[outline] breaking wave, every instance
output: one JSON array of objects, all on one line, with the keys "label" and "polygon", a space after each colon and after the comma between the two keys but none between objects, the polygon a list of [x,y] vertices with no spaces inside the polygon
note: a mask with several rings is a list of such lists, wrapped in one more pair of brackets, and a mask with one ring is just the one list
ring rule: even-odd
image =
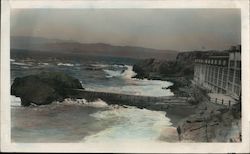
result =
[{"label": "breaking wave", "polygon": [[126,70],[114,70],[104,69],[103,71],[107,74],[106,77],[109,78],[116,77],[120,77],[124,78],[129,79],[136,75],[137,74],[133,71],[133,67],[132,66],[124,65],[126,66],[118,65],[114,65],[112,66],[117,67],[124,68],[125,66]]},{"label": "breaking wave", "polygon": [[66,66],[73,67],[74,65],[75,64],[67,63],[59,63],[56,65],[61,66]]},{"label": "breaking wave", "polygon": [[135,95],[152,96],[171,96],[175,95],[170,90],[165,88],[173,85],[171,82],[158,80],[154,80],[142,79],[144,80],[133,78],[136,74],[133,70],[133,67],[131,66],[126,65],[123,67],[127,68],[124,70],[112,70],[106,69],[102,70],[106,73],[106,77],[109,78],[119,78],[123,80],[126,84],[122,86],[116,87],[118,86],[113,86],[105,87],[105,89],[95,89],[98,91],[115,92],[119,93]]},{"label": "breaking wave", "polygon": [[10,99],[11,101],[11,106],[14,107],[20,107],[21,105],[21,101],[20,97],[18,97],[11,95]]},{"label": "breaking wave", "polygon": [[82,105],[94,107],[100,108],[104,107],[108,107],[108,104],[102,100],[100,99],[95,100],[97,101],[88,101],[85,99],[75,99],[67,98],[66,100],[65,98],[63,102],[55,102],[53,103],[62,104],[67,104]]},{"label": "breaking wave", "polygon": [[[121,107],[116,109],[100,111],[90,115],[101,121],[111,121],[114,123],[110,127],[96,134],[85,137],[82,141],[85,142],[94,142],[92,143],[101,142],[105,143],[108,142],[129,142],[133,141],[138,142],[136,141],[151,142],[149,141],[156,142],[160,142],[159,138],[162,136],[166,129],[176,129],[172,125],[169,118],[165,117],[165,112],[157,111],[152,111],[145,109],[140,109],[133,107],[127,107],[125,108]],[[176,138],[176,134],[174,131],[173,138]]]},{"label": "breaking wave", "polygon": [[[48,105],[42,106],[36,106],[39,107],[49,107],[55,105],[80,105],[93,107],[100,108],[108,107],[108,104],[102,100],[100,99],[98,99],[94,101],[88,101],[85,99],[75,99],[67,98],[65,99],[61,102],[56,101],[52,102],[53,103]],[[11,95],[11,107],[21,107],[21,101],[20,97],[18,97]],[[34,104],[33,106],[35,106]]]},{"label": "breaking wave", "polygon": [[11,64],[23,66],[31,66],[31,64],[24,63],[20,62],[15,62],[14,60]]}]

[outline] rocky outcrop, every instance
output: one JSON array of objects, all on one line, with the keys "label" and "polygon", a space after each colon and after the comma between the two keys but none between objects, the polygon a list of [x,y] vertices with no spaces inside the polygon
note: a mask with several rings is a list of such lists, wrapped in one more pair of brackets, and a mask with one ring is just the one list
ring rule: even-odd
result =
[{"label": "rocky outcrop", "polygon": [[53,101],[58,100],[56,101],[61,101],[68,96],[68,94],[65,89],[84,89],[79,81],[79,80],[72,77],[63,73],[57,72],[44,72],[35,75],[31,75],[23,77],[16,77],[11,87],[11,95],[14,95],[21,98],[21,105],[24,106],[28,106],[32,104],[39,105],[44,105],[49,104]]},{"label": "rocky outcrop", "polygon": [[133,71],[137,73],[137,75],[133,77],[141,79],[145,78],[150,79],[164,80],[172,82],[173,84],[172,86],[168,87],[175,95],[182,96],[186,96],[185,92],[181,91],[180,88],[184,88],[190,86],[191,82],[190,81],[193,77],[194,66],[193,63],[188,63],[180,61],[165,61],[154,59],[149,59],[141,61],[133,66]]},{"label": "rocky outcrop", "polygon": [[154,78],[154,76],[161,76],[161,78],[166,77],[187,77],[191,78],[193,77],[194,69],[194,64],[193,62],[191,63],[184,61],[171,61],[163,60],[151,59],[148,59],[141,61],[133,66],[133,71],[137,73],[138,74],[134,77],[137,78]]},{"label": "rocky outcrop", "polygon": [[191,141],[200,142],[241,142],[241,121],[240,117],[235,117],[233,113],[234,111],[231,109],[221,106],[215,104],[211,104],[211,102],[202,102],[204,103],[200,103],[200,104],[197,108],[196,114],[194,114],[188,117],[181,122],[179,126],[181,133],[180,135],[183,142]]}]

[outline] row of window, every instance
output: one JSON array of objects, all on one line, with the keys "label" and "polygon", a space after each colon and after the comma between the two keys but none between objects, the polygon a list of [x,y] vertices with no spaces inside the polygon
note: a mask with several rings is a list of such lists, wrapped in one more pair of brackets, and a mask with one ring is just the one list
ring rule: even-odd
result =
[{"label": "row of window", "polygon": [[[205,75],[205,79],[204,77],[203,80],[205,80],[205,82],[212,83],[213,85],[217,85],[219,87],[223,87],[221,88],[226,89],[227,83],[227,78],[229,74],[229,80],[231,83],[235,82],[235,84],[240,86],[241,84],[241,71],[239,70],[230,69],[228,75],[228,71],[227,68],[210,66],[208,64],[207,66],[203,65],[199,65],[195,67],[195,76],[198,77],[198,80],[202,79],[202,77],[202,75]],[[230,83],[228,88],[232,88],[232,84],[231,87],[230,87]]]},{"label": "row of window", "polygon": [[214,59],[204,59],[206,60],[200,59],[196,59],[195,62],[198,62],[208,64],[222,65],[225,66],[227,65],[227,60],[223,60],[219,59],[220,60]]},{"label": "row of window", "polygon": [[230,64],[229,62],[230,67],[235,67],[235,63],[236,65],[237,68],[241,68],[241,61],[237,60],[238,61],[230,60]]},{"label": "row of window", "polygon": [[[205,59],[207,60],[200,59],[196,59],[195,62],[199,62],[207,64],[211,64],[220,65],[226,66],[227,64],[227,60],[223,60],[211,59]],[[241,61],[237,60],[237,61],[232,60],[231,59],[229,63],[230,67],[235,67],[235,64],[237,68],[241,68]]]}]

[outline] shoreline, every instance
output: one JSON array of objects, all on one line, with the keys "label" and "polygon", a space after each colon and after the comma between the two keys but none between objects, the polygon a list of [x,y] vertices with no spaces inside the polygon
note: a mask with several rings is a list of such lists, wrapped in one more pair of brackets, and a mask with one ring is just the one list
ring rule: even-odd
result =
[{"label": "shoreline", "polygon": [[[114,121],[108,116],[106,120],[95,119],[103,112],[117,112],[116,109],[123,111],[127,110],[126,108],[130,108],[128,114],[131,112],[130,109],[134,110],[141,110],[139,108],[132,106],[130,107],[114,105],[115,106],[109,105],[104,107],[95,107],[89,104],[82,104],[62,103],[64,104],[56,103],[51,104],[42,106],[20,107],[15,106],[11,107],[12,121],[12,126],[11,128],[12,134],[11,138],[12,142],[21,143],[41,143],[54,142],[67,143],[72,142],[76,143],[81,142],[88,142],[88,138],[102,133],[109,130],[109,128],[116,127],[116,125],[120,123],[119,121],[115,120]],[[173,125],[168,126],[170,127],[165,128],[163,127],[159,135],[155,141],[168,142],[177,142],[177,134]],[[142,113],[149,112],[150,115],[152,110],[144,111],[142,110]],[[93,117],[92,115],[97,113],[97,117]],[[161,113],[163,117],[165,113]],[[50,133],[54,132],[53,135]],[[160,113],[157,113],[155,116]]]},{"label": "shoreline", "polygon": [[173,86],[167,87],[174,93],[176,97],[180,97],[184,96],[190,98],[190,101],[185,103],[191,103],[192,107],[191,108],[183,106],[181,107],[176,106],[173,108],[166,111],[168,117],[173,119],[173,125],[180,128],[180,132],[181,142],[237,142],[241,142],[241,114],[239,106],[233,106],[229,109],[210,102],[208,98],[207,91],[196,86],[191,83],[190,76],[172,77],[164,76],[159,73],[155,72],[145,71],[147,72],[141,72],[136,76],[141,79],[145,78],[150,79],[155,79],[165,81],[169,81],[173,83]]}]

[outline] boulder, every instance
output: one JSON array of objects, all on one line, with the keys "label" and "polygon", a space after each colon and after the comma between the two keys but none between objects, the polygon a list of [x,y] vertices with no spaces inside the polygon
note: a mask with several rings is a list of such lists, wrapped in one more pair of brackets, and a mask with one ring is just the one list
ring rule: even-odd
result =
[{"label": "boulder", "polygon": [[11,87],[11,95],[14,95],[21,98],[21,105],[24,106],[28,106],[32,104],[40,105],[44,105],[52,103],[54,101],[61,101],[68,96],[68,89],[84,89],[79,81],[79,80],[60,72],[44,72],[35,75],[31,75],[23,77],[16,77]]}]

